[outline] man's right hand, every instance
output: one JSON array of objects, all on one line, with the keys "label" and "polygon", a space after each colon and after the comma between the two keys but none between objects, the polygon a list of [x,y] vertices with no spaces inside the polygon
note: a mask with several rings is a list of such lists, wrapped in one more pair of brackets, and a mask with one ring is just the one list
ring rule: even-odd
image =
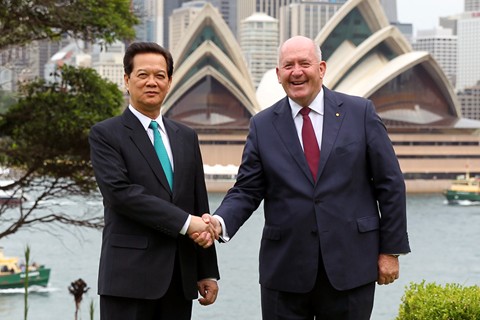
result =
[{"label": "man's right hand", "polygon": [[222,232],[222,228],[219,220],[207,213],[203,214],[201,219],[208,225],[210,229],[200,232],[196,232],[188,233],[191,239],[196,243],[204,248],[208,248],[213,244],[215,239],[218,240],[219,236]]}]

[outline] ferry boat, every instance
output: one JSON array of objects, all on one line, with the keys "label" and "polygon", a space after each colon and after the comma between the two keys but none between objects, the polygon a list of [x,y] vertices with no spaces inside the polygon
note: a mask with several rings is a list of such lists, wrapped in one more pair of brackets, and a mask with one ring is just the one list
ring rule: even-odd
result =
[{"label": "ferry boat", "polygon": [[[3,253],[3,248],[0,247],[0,289],[24,288],[25,284],[26,275],[25,268],[19,265],[17,257],[5,257]],[[38,266],[34,264],[28,266],[28,286],[47,286],[48,284],[50,273],[50,269],[46,268],[42,265]]]},{"label": "ferry boat", "polygon": [[449,204],[480,204],[480,177],[471,177],[468,173],[464,176],[460,176],[452,182],[451,186],[444,192],[444,196],[445,196]]},{"label": "ferry boat", "polygon": [[[0,189],[0,206],[4,205],[11,206],[17,206],[21,204],[22,202],[22,198],[17,196],[13,196],[12,192]],[[6,186],[10,184],[14,183],[14,181],[8,180],[0,180],[0,187]]]}]

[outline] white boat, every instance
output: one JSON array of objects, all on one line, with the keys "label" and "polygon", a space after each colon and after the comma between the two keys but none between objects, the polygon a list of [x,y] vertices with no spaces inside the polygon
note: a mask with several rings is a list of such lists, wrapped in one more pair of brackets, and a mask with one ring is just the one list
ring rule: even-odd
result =
[{"label": "white boat", "polygon": [[[22,202],[22,198],[18,195],[17,195],[12,192],[13,191],[0,189],[0,206],[5,205],[11,206],[15,206],[21,204]],[[4,187],[12,184],[15,182],[12,180],[0,180],[0,187]]]}]

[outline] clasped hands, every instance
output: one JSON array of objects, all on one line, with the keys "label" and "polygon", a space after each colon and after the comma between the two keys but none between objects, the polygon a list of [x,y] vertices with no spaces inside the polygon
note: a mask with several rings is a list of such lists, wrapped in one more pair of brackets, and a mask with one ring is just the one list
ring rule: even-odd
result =
[{"label": "clasped hands", "polygon": [[209,214],[205,213],[200,217],[192,215],[192,219],[188,228],[187,233],[192,240],[196,243],[204,248],[207,248],[213,245],[214,241],[219,239],[222,229],[220,222],[215,218]]}]

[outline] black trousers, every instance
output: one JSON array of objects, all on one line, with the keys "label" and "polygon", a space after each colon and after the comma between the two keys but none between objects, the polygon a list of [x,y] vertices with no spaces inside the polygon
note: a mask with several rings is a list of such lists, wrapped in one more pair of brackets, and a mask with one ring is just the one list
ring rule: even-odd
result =
[{"label": "black trousers", "polygon": [[269,320],[370,320],[373,307],[375,287],[375,282],[356,288],[344,291],[339,291],[332,287],[327,277],[322,261],[320,261],[318,273],[315,286],[311,292],[303,293],[298,293],[284,292],[261,287],[262,320]]},{"label": "black trousers", "polygon": [[162,298],[155,300],[138,299],[119,297],[100,295],[100,319],[105,320],[190,320],[192,312],[192,300],[187,300],[184,295],[182,287],[178,263],[176,263],[175,268],[170,286],[166,293]]}]

